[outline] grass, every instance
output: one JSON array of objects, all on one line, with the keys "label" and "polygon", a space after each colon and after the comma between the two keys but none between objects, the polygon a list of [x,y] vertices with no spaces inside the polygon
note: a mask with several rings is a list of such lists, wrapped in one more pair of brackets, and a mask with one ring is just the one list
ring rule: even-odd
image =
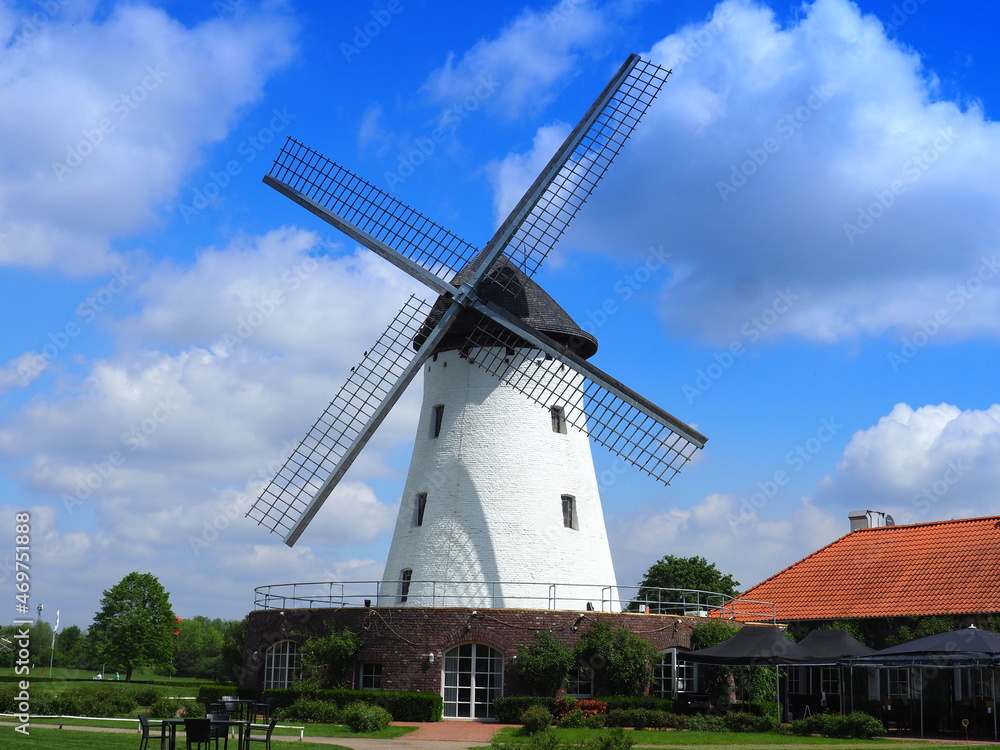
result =
[{"label": "grass", "polygon": [[[814,736],[806,737],[773,733],[748,733],[653,730],[628,730],[638,746],[668,746],[674,748],[685,748],[711,746],[715,748],[813,748],[817,746],[833,746],[869,750],[888,747],[892,750],[925,750],[941,746],[926,740],[900,740],[894,739],[846,740]],[[561,742],[573,745],[579,742],[593,739],[607,730],[575,729],[553,729],[552,731]],[[519,728],[506,727],[500,730],[494,738],[502,742],[527,742],[530,738]],[[973,744],[966,748],[997,750],[995,746]]]},{"label": "grass", "polygon": [[[66,748],[73,750],[134,750],[137,744],[138,732],[101,732],[31,726],[27,737],[15,731],[12,725],[0,725],[0,747],[15,747],[14,742],[18,743],[16,747],[28,747],[34,750],[62,750]],[[272,746],[281,750],[302,750],[303,743],[272,739]],[[336,750],[349,750],[343,746],[323,744],[323,748],[332,748]],[[158,740],[151,740],[150,748],[159,748]]]},{"label": "grass", "polygon": [[[281,729],[280,725],[305,726],[305,737],[345,738],[395,739],[416,730],[416,727],[394,725],[378,732],[362,733],[353,733],[347,726],[334,724],[305,723],[290,720],[288,721],[279,721],[279,726],[275,728],[272,737],[285,736],[299,738],[300,729]],[[64,726],[80,727],[124,729],[134,730],[138,734],[138,722],[130,723],[87,718],[89,719],[63,719]],[[39,726],[39,731],[60,725],[58,719],[32,719],[31,727]],[[0,720],[0,738],[13,731],[7,728],[14,726],[9,719]],[[0,740],[0,747],[4,747],[4,743]],[[16,737],[23,737],[18,733]]]}]

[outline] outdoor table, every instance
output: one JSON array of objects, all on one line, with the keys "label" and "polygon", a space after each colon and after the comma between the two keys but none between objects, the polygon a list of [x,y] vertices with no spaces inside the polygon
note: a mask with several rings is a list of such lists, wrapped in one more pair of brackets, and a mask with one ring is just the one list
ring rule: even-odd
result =
[{"label": "outdoor table", "polygon": [[[163,721],[161,731],[161,748],[166,740],[167,750],[176,750],[176,737],[177,727],[184,727],[184,719],[180,718],[168,719]],[[238,731],[237,736],[237,750],[242,750],[244,743],[245,731],[250,722],[243,720],[234,720],[230,720],[216,721],[212,721],[213,726],[217,726],[236,727]]]},{"label": "outdoor table", "polygon": [[[224,699],[219,702],[223,707],[222,713],[235,714],[241,720],[250,720],[253,718],[250,714],[257,702],[255,699]],[[237,707],[235,711],[228,710],[228,707],[233,706]]]}]

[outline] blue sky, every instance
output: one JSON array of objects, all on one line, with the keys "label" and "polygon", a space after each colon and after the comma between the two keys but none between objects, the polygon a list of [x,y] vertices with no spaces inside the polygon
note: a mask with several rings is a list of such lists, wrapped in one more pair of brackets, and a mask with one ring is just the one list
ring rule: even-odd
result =
[{"label": "blue sky", "polygon": [[0,353],[0,518],[9,518],[10,538],[0,578],[10,593],[15,512],[32,513],[32,601],[62,611],[62,623],[88,625],[103,591],[134,569],[160,577],[179,614],[240,618],[252,605],[252,587],[266,583],[380,578],[409,454],[420,390],[413,387],[294,549],[242,518],[248,505],[414,286],[413,282],[262,184],[261,179],[288,134],[329,156],[479,246],[625,57],[633,51],[674,70],[656,103],[538,277],[547,290],[601,341],[594,363],[709,435],[707,449],[666,488],[616,464],[598,447],[595,456],[619,583],[634,584],[661,555],[702,555],[749,587],[848,531],[847,511],[871,507],[909,523],[994,514],[1000,469],[1000,411],[995,387],[1000,323],[1000,214],[996,10],[994,4],[824,0],[809,4],[565,0],[561,3],[351,2],[96,3],[47,1],[0,6],[0,261],[6,329]]}]

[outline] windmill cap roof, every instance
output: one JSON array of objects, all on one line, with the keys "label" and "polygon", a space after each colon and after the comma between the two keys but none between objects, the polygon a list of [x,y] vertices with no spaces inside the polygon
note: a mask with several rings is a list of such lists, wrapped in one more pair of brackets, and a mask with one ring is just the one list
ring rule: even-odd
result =
[{"label": "windmill cap roof", "polygon": [[[505,255],[501,255],[476,286],[476,294],[481,302],[495,304],[555,341],[567,347],[583,358],[589,358],[598,350],[597,338],[582,329],[562,307],[534,281],[529,278]],[[476,327],[484,325],[483,315],[473,310],[462,311],[437,348],[438,352],[476,346]],[[422,344],[451,304],[451,299],[443,294],[436,302],[424,325],[414,339],[414,346]],[[458,287],[471,279],[474,260],[455,276],[451,283]],[[487,330],[499,328],[495,323],[489,322],[484,324]]]}]

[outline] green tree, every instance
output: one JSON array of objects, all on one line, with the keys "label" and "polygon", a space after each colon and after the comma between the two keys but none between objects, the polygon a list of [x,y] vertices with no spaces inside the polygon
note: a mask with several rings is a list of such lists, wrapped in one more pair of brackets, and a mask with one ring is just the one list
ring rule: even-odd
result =
[{"label": "green tree", "polygon": [[[699,682],[716,706],[723,707],[728,704],[734,692],[738,686],[743,694],[743,699],[753,702],[776,701],[776,667],[767,665],[747,666],[719,666],[699,665]],[[693,649],[701,649],[723,643],[738,632],[739,627],[716,619],[697,626],[692,631],[691,641]]]},{"label": "green tree", "polygon": [[130,680],[134,669],[138,667],[154,667],[172,671],[174,632],[177,622],[171,607],[168,594],[154,575],[131,572],[110,589],[103,592],[100,608],[89,631],[95,650],[103,662],[117,669],[124,669],[126,682]]},{"label": "green tree", "polygon": [[[699,556],[685,558],[669,555],[663,557],[651,566],[639,584],[640,590],[634,601],[628,607],[633,611],[641,604],[647,604],[657,612],[682,614],[689,609],[702,609],[707,605],[720,606],[725,598],[738,596],[739,583],[730,575],[721,573],[714,564]],[[721,595],[710,597],[675,590],[701,591]],[[659,591],[665,589],[674,591]]]},{"label": "green tree", "polygon": [[346,628],[341,631],[332,630],[327,636],[311,636],[298,650],[302,672],[300,680],[304,688],[333,688],[340,687],[349,680],[354,657],[361,648],[361,638]]},{"label": "green tree", "polygon": [[593,673],[595,694],[602,695],[643,695],[651,681],[650,665],[658,656],[658,651],[653,644],[624,628],[613,629],[605,622],[598,622],[577,641],[575,654],[578,664],[589,666]]},{"label": "green tree", "polygon": [[572,649],[558,640],[550,631],[540,631],[535,634],[534,644],[519,644],[517,658],[512,669],[517,675],[526,694],[540,696],[553,696],[565,685],[570,671],[575,663],[574,653]]}]

